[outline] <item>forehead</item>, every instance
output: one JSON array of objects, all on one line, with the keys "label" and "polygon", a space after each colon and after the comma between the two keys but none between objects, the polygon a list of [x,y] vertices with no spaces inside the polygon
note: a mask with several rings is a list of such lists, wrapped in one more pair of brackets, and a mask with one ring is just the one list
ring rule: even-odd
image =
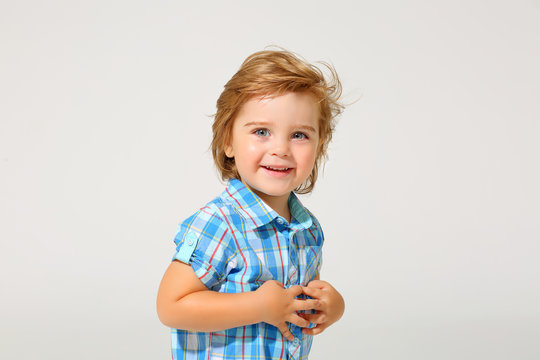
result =
[{"label": "forehead", "polygon": [[236,118],[235,123],[240,126],[246,123],[255,121],[279,124],[302,125],[308,125],[318,129],[319,107],[313,95],[307,92],[288,92],[282,95],[262,96],[252,97],[242,106]]}]

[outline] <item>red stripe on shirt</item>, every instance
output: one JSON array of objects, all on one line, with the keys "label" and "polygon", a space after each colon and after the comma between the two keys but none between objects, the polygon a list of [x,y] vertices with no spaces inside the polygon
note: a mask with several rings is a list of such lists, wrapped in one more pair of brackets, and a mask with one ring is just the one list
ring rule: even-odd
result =
[{"label": "red stripe on shirt", "polygon": [[208,349],[208,360],[210,360],[211,349],[211,345],[212,333],[209,333]]},{"label": "red stripe on shirt", "polygon": [[222,241],[224,238],[229,229],[226,229],[219,241],[214,251],[211,256],[210,260],[208,261],[210,262],[212,261],[217,251],[217,250],[222,242]]},{"label": "red stripe on shirt", "polygon": [[[243,253],[236,237],[229,221],[223,212],[224,211],[220,208],[219,210],[223,217],[223,219],[225,219],[233,237],[238,250],[240,253],[244,262],[244,270],[241,277],[241,283],[244,283],[244,277],[247,271],[248,266],[247,265],[248,263]],[[244,287],[242,284],[241,288],[242,286],[242,292],[244,291]]]},{"label": "red stripe on shirt", "polygon": [[[311,230],[312,229],[308,229],[309,232],[315,241],[316,246],[317,244],[317,239],[313,234]],[[314,255],[316,255],[316,253],[313,247],[311,247],[311,249]]]},{"label": "red stripe on shirt", "polygon": [[[281,350],[280,359],[283,359],[284,349],[286,345],[285,341],[286,340],[282,339],[283,344],[284,343]],[[283,338],[283,334],[282,337]]]}]

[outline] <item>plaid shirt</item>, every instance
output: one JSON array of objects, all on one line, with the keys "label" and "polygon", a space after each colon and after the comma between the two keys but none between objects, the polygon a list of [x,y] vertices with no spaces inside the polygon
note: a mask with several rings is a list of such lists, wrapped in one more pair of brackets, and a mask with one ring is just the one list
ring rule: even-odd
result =
[{"label": "plaid shirt", "polygon": [[[292,191],[288,201],[291,214],[290,224],[280,216],[239,180],[232,178],[224,192],[179,225],[174,239],[178,249],[172,260],[179,260],[190,264],[198,277],[210,290],[227,293],[254,291],[267,280],[277,280],[287,288],[293,285],[307,285],[319,272],[321,264],[321,248],[324,240],[321,228],[317,220],[300,202]],[[303,334],[298,326],[288,323],[290,331],[295,337],[294,341],[287,341],[275,326],[263,322],[255,324],[213,332],[199,332],[171,329],[173,360],[208,359],[307,359],[312,343],[312,336]]]}]

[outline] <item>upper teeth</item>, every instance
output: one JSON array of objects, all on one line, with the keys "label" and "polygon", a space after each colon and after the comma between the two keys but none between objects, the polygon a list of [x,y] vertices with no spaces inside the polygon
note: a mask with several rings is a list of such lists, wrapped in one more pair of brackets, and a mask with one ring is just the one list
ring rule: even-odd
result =
[{"label": "upper teeth", "polygon": [[268,166],[266,166],[266,168],[274,170],[282,170],[280,171],[284,170],[286,170],[289,168],[276,168]]}]

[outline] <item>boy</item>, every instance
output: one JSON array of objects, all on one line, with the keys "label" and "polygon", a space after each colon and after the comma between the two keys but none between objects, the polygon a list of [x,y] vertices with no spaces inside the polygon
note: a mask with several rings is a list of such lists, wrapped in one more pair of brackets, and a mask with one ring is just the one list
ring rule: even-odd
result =
[{"label": "boy", "polygon": [[307,359],[314,335],[318,334],[340,318],[344,310],[344,302],[341,296],[329,283],[319,280],[323,232],[317,220],[300,202],[294,193],[307,193],[312,190],[334,128],[334,118],[344,109],[338,102],[341,91],[340,82],[333,68],[327,65],[333,76],[333,83],[327,83],[321,71],[287,51],[260,51],[249,56],[227,84],[218,101],[213,130],[212,149],[214,160],[223,180],[229,180],[224,192],[179,225],[175,238],[177,251],[164,275],[158,292],[157,309],[161,322],[171,328],[173,359]]}]

